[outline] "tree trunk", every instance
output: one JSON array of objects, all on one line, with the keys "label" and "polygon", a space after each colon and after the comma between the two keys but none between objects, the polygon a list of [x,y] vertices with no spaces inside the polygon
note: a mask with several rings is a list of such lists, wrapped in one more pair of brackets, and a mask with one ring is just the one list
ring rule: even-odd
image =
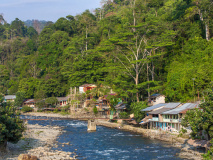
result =
[{"label": "tree trunk", "polygon": [[210,39],[209,29],[209,25],[208,20],[205,24],[205,28],[206,36],[206,40],[209,41]]},{"label": "tree trunk", "polygon": [[154,81],[154,71],[155,67],[153,61],[152,63],[152,81]]},{"label": "tree trunk", "polygon": [[[148,68],[149,70],[148,64],[147,62],[147,81],[148,83],[149,81],[149,73]],[[149,82],[148,84],[148,98],[150,98],[150,96],[149,86]]]},{"label": "tree trunk", "polygon": [[[136,77],[135,81],[136,85],[137,86],[139,82],[139,75],[140,74],[136,73]],[[136,94],[137,102],[139,102],[139,95],[138,90]]]},{"label": "tree trunk", "polygon": [[88,48],[88,45],[87,42],[88,44],[87,39],[87,33],[88,35],[87,30],[87,26],[86,29],[86,52]]}]

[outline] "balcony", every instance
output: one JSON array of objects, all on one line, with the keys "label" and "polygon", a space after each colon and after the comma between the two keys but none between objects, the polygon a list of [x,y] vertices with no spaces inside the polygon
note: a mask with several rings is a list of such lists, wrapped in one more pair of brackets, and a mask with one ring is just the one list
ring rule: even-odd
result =
[{"label": "balcony", "polygon": [[177,119],[163,119],[163,122],[174,123],[178,123],[180,121]]},{"label": "balcony", "polygon": [[159,118],[158,117],[154,117],[150,120],[153,121],[159,121]]}]

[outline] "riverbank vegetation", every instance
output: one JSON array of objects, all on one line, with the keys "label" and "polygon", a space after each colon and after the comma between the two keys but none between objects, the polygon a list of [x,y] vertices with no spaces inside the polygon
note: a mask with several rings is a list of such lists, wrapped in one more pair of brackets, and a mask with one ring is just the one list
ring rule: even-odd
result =
[{"label": "riverbank vegetation", "polygon": [[9,103],[3,103],[3,99],[1,95],[0,98],[0,152],[6,152],[7,142],[17,143],[20,140],[25,129],[24,125],[22,120],[17,116],[15,107],[13,107],[13,105]]}]

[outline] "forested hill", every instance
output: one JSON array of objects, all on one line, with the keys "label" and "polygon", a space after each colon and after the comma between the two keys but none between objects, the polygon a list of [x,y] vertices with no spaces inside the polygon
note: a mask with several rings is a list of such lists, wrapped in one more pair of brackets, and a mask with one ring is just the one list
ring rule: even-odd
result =
[{"label": "forested hill", "polygon": [[25,26],[30,27],[32,27],[39,33],[43,30],[45,26],[49,25],[50,23],[54,23],[50,21],[40,20],[26,20],[28,21],[24,21]]},{"label": "forested hill", "polygon": [[180,101],[184,102],[192,100],[196,97],[202,98],[207,88],[211,87],[213,78],[213,42],[211,38],[213,35],[213,0],[114,0],[113,2],[109,1],[105,1],[102,8],[97,8],[93,14],[87,10],[81,14],[74,17],[70,15],[66,17],[58,19],[55,23],[51,23],[46,26],[39,35],[32,26],[27,28],[21,20],[16,19],[10,24],[0,24],[0,91],[4,94],[14,94],[18,91],[22,91],[26,93],[26,98],[33,98],[37,95],[42,95],[47,97],[54,96],[65,96],[70,87],[78,86],[87,83],[104,84],[109,86],[123,98],[128,101],[139,101],[144,100],[148,95],[158,92],[166,95],[168,101]]}]

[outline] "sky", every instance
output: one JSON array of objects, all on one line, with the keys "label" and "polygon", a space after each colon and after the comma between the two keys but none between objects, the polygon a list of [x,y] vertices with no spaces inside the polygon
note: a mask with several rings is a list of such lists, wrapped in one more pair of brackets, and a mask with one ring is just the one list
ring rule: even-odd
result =
[{"label": "sky", "polygon": [[57,21],[60,17],[65,17],[68,15],[72,15],[74,16],[83,12],[87,9],[91,11],[95,9],[96,8],[100,8],[101,6],[100,4],[101,0],[0,0],[1,1],[0,6],[0,14],[3,14],[4,19],[9,23],[17,18],[23,21],[35,19],[40,20],[53,21],[53,22]]}]

